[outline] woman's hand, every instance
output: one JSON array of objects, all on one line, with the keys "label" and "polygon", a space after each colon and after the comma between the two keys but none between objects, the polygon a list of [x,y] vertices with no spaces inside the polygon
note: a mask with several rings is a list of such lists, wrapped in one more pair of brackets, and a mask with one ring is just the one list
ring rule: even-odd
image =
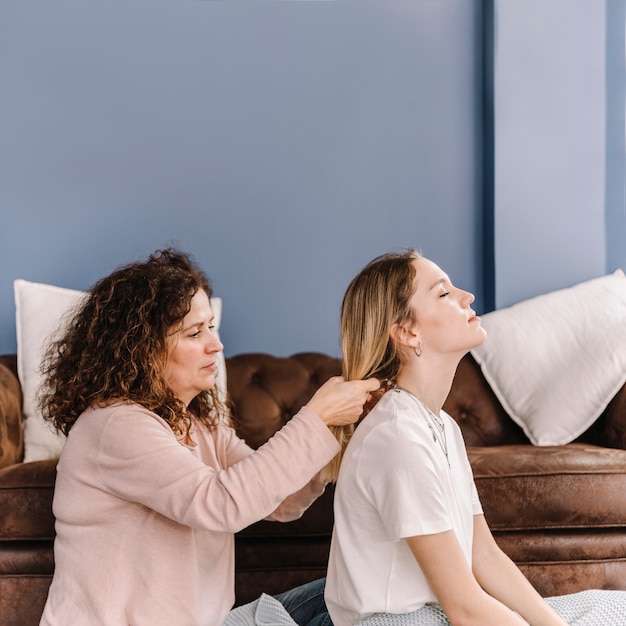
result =
[{"label": "woman's hand", "polygon": [[344,426],[356,422],[362,413],[364,405],[370,397],[370,393],[376,391],[380,385],[379,380],[372,378],[364,380],[345,381],[343,377],[337,376],[331,378],[318,389],[306,406],[315,412],[327,426]]}]

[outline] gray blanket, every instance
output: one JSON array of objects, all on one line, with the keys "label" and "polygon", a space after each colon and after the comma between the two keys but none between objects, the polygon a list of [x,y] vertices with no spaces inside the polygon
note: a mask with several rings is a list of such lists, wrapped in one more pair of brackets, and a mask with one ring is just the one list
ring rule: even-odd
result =
[{"label": "gray blanket", "polygon": [[[546,598],[547,603],[571,626],[626,626],[626,591],[590,590],[573,594]],[[400,615],[381,614],[373,616],[361,621],[358,626],[449,626],[449,622],[439,605],[429,605],[412,613]]]},{"label": "gray blanket", "polygon": [[[626,626],[626,591],[590,590],[572,594],[545,599],[563,619],[571,626]],[[282,605],[273,597],[263,594],[259,599],[251,603],[237,608],[230,612],[223,626],[297,626]],[[358,626],[449,626],[449,622],[439,605],[428,605],[412,613],[399,615],[383,614],[375,615],[361,621]]]},{"label": "gray blanket", "polygon": [[224,626],[297,626],[285,609],[281,603],[271,596],[263,593],[260,598],[255,601],[232,610],[227,617]]}]

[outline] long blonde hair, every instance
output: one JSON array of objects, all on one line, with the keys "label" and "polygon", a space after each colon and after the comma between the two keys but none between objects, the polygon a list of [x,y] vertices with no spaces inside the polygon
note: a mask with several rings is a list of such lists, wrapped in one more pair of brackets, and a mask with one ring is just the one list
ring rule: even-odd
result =
[{"label": "long blonde hair", "polygon": [[[343,376],[347,381],[374,377],[382,381],[393,380],[397,376],[401,362],[396,346],[390,335],[392,327],[396,324],[403,324],[411,319],[410,299],[413,294],[415,271],[413,261],[422,258],[421,254],[412,248],[399,253],[390,253],[379,256],[366,265],[351,282],[344,296],[341,312],[341,336]],[[336,481],[344,451],[354,431],[355,425],[331,428],[341,447],[340,453],[324,468],[322,475],[327,480]]]}]

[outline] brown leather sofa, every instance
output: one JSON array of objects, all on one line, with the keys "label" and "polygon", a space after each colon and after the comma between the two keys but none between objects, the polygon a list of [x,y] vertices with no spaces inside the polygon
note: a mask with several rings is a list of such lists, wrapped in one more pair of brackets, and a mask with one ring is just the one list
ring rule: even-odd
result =
[{"label": "brown leather sofa", "polygon": [[[577,442],[561,447],[535,448],[502,409],[472,358],[468,355],[461,363],[445,408],[461,424],[485,513],[499,543],[545,597],[589,588],[626,589],[626,388],[622,388],[598,420]],[[51,509],[55,472],[55,461],[22,462],[21,397],[14,354],[0,357],[0,592],[0,621],[3,626],[28,626],[38,623],[53,571],[54,522]],[[258,597],[261,591],[275,593],[324,575],[332,525],[332,487],[299,520],[286,524],[259,522],[236,536],[236,584],[238,604]],[[227,359],[228,382],[240,435],[256,448],[281,427],[328,377],[339,372],[339,361],[325,355],[309,352],[284,359],[262,354],[243,354]]]}]

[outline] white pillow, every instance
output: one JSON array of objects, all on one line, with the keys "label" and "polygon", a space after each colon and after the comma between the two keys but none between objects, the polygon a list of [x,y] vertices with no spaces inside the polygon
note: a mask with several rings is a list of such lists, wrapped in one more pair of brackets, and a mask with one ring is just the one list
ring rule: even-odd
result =
[{"label": "white pillow", "polygon": [[[23,400],[24,462],[58,458],[65,441],[65,436],[56,433],[51,425],[43,419],[36,407],[36,395],[41,382],[40,365],[47,342],[56,331],[62,329],[67,319],[81,299],[84,292],[17,279],[14,283],[18,365],[18,377],[22,386]],[[226,371],[223,351],[217,358],[217,389],[222,399],[226,397]],[[220,298],[211,298],[211,305],[215,318],[215,332],[217,333],[221,322],[222,302]]]},{"label": "white pillow", "polygon": [[592,425],[626,381],[626,277],[621,269],[612,274],[533,298],[482,316],[482,323],[488,334],[487,342],[471,351],[490,386],[509,415],[524,431],[532,443],[540,446],[565,444],[574,440]]}]

